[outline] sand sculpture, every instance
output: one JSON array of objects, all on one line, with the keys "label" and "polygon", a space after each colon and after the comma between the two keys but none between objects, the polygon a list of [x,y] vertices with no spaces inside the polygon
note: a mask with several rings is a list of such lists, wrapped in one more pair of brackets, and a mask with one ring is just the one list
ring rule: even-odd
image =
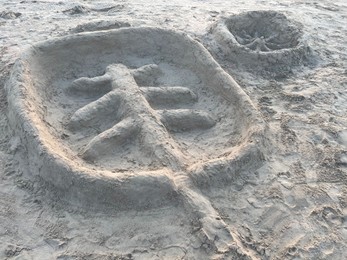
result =
[{"label": "sand sculpture", "polygon": [[31,173],[40,176],[58,190],[61,198],[77,204],[97,208],[110,207],[120,209],[142,209],[161,206],[170,203],[182,203],[191,217],[198,220],[201,225],[201,239],[208,242],[211,248],[220,252],[228,251],[237,240],[207,198],[208,190],[228,185],[244,170],[252,170],[260,166],[263,160],[262,146],[265,124],[247,96],[230,76],[224,72],[202,45],[184,34],[155,28],[123,28],[123,29],[74,35],[36,44],[26,51],[16,63],[7,86],[9,106],[9,117],[13,131],[20,137],[24,147]]},{"label": "sand sculpture", "polygon": [[290,20],[283,14],[274,11],[250,11],[222,19],[212,26],[212,31],[215,38],[224,52],[231,61],[255,72],[262,72],[266,74],[281,75],[287,74],[293,67],[307,63],[307,61],[310,50],[305,42],[301,24]]}]

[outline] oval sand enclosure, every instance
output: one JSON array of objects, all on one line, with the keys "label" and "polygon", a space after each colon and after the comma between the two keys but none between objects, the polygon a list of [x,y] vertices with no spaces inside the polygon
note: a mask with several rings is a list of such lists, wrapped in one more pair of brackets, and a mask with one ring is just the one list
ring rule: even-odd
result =
[{"label": "oval sand enclosure", "polygon": [[123,29],[74,35],[36,44],[26,51],[16,63],[7,86],[9,106],[9,119],[14,132],[19,135],[26,152],[31,173],[40,176],[59,190],[63,198],[82,204],[123,208],[143,208],[160,206],[176,200],[181,191],[189,187],[219,187],[231,182],[243,169],[254,169],[260,165],[263,159],[260,144],[264,129],[264,123],[248,97],[231,77],[223,71],[201,44],[183,34],[155,28],[123,28]]},{"label": "oval sand enclosure", "polygon": [[289,20],[285,15],[274,11],[250,11],[222,19],[212,27],[213,33],[217,41],[222,48],[224,53],[234,62],[252,70],[261,72],[264,71],[279,75],[289,73],[292,67],[303,64],[310,50],[306,45],[303,39],[302,24]]},{"label": "oval sand enclosure", "polygon": [[200,226],[199,237],[214,252],[229,252],[239,247],[238,256],[249,254],[204,195],[204,189],[220,188],[231,183],[245,170],[256,170],[263,161],[261,146],[265,125],[249,98],[229,75],[224,72],[202,45],[183,34],[155,28],[124,28],[116,30],[79,34],[37,44],[28,49],[16,63],[7,85],[9,109],[9,119],[15,135],[20,137],[31,173],[39,176],[55,188],[55,192],[62,199],[79,206],[86,206],[90,209],[144,209],[178,202],[184,206],[190,218],[199,221]]}]

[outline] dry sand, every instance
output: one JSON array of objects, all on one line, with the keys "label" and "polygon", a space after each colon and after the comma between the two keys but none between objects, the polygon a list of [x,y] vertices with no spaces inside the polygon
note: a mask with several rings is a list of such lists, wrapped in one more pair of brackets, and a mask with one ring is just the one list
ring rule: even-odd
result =
[{"label": "dry sand", "polygon": [[[0,259],[294,259],[346,259],[347,245],[347,62],[347,3],[343,1],[231,1],[115,1],[2,1],[0,7],[0,128]],[[37,72],[24,75],[39,82],[36,93],[24,96],[33,107],[48,107],[48,112],[41,117],[50,130],[43,132],[53,146],[51,151],[38,149],[30,131],[19,131],[22,122],[13,100],[18,100],[8,88],[17,84],[13,75],[7,86],[16,60],[35,43],[93,30],[79,38],[98,54],[104,53],[101,58],[90,56],[69,67],[67,61],[38,49],[39,55],[27,59],[27,66]],[[294,52],[282,54],[272,50],[287,45],[288,39],[276,42],[276,29],[282,37],[286,29],[271,27],[270,31],[263,31],[262,20],[248,26],[269,36],[264,40],[252,31],[236,30],[240,36],[235,42],[220,29],[231,15],[260,10],[276,11],[287,16],[299,30],[288,30],[304,44]],[[150,37],[155,44],[170,39],[165,45],[151,51],[150,40],[123,47],[119,54],[109,54],[106,46],[92,45],[95,37],[109,37],[110,33],[99,31],[124,27],[136,37],[145,31],[131,28],[148,26],[177,31],[168,33],[150,30],[141,38]],[[115,170],[124,184],[120,200],[112,185],[91,186],[89,181],[65,185],[82,167],[86,172]],[[126,108],[115,115],[109,113],[97,114],[101,121],[94,121],[91,103],[103,111],[108,97],[121,99]],[[52,151],[67,157],[65,179],[51,177],[62,171],[53,159],[48,166],[46,161]],[[85,84],[92,79],[92,86],[111,81],[112,87],[96,92],[79,89],[78,78]],[[64,58],[74,60],[89,49],[75,45],[74,50],[66,48]],[[109,139],[129,152],[122,157],[108,156],[121,153],[109,145]],[[230,86],[234,99],[226,97],[215,81]],[[201,165],[217,158],[228,162],[233,170],[225,170],[220,163]],[[46,83],[64,87],[58,92],[45,92]],[[114,65],[105,70],[112,55],[124,56],[114,59],[125,65]],[[198,59],[177,55],[183,51],[200,54]],[[250,149],[246,156],[238,152],[254,142],[257,150]],[[120,143],[109,135],[125,138],[136,136],[132,141]],[[100,129],[73,131],[87,125],[98,125]],[[215,76],[220,66],[230,75]],[[154,64],[146,73],[146,64],[159,63],[159,73]],[[163,167],[168,169],[163,175],[152,173]],[[139,94],[144,101],[136,103],[132,98]],[[130,39],[115,31],[111,31],[120,39]],[[144,111],[152,116],[142,118],[137,116]],[[220,177],[225,172],[233,175],[229,178]],[[47,50],[52,42],[40,45]],[[130,85],[133,92],[122,91]],[[204,48],[208,50],[217,62],[213,61]],[[141,54],[130,56],[142,48]],[[241,159],[232,161],[236,153]],[[102,200],[107,207],[98,207]],[[139,181],[133,175],[142,176]]]}]

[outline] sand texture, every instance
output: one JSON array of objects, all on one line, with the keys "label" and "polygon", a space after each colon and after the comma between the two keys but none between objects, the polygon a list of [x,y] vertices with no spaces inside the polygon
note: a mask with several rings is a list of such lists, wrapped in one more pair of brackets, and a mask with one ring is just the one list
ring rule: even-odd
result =
[{"label": "sand texture", "polygon": [[240,1],[104,1],[12,1],[2,0],[0,11],[0,259],[306,259],[347,259],[347,34],[347,3],[343,1]]}]

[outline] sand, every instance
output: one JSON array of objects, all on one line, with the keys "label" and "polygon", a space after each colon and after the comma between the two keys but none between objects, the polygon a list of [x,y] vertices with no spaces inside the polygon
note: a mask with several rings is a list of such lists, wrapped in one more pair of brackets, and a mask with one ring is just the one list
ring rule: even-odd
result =
[{"label": "sand", "polygon": [[[3,1],[0,10],[0,87],[0,166],[0,259],[346,259],[347,230],[346,188],[347,158],[347,50],[347,5],[342,1],[280,1],[221,2],[175,0],[152,3],[148,1],[87,1],[73,2],[51,1]],[[273,26],[270,31],[262,31],[267,19],[272,19]],[[230,19],[242,20],[237,28],[228,26]],[[290,44],[284,34],[286,30],[293,33]],[[260,17],[255,24],[248,20]],[[239,29],[243,23],[249,27]]]}]

